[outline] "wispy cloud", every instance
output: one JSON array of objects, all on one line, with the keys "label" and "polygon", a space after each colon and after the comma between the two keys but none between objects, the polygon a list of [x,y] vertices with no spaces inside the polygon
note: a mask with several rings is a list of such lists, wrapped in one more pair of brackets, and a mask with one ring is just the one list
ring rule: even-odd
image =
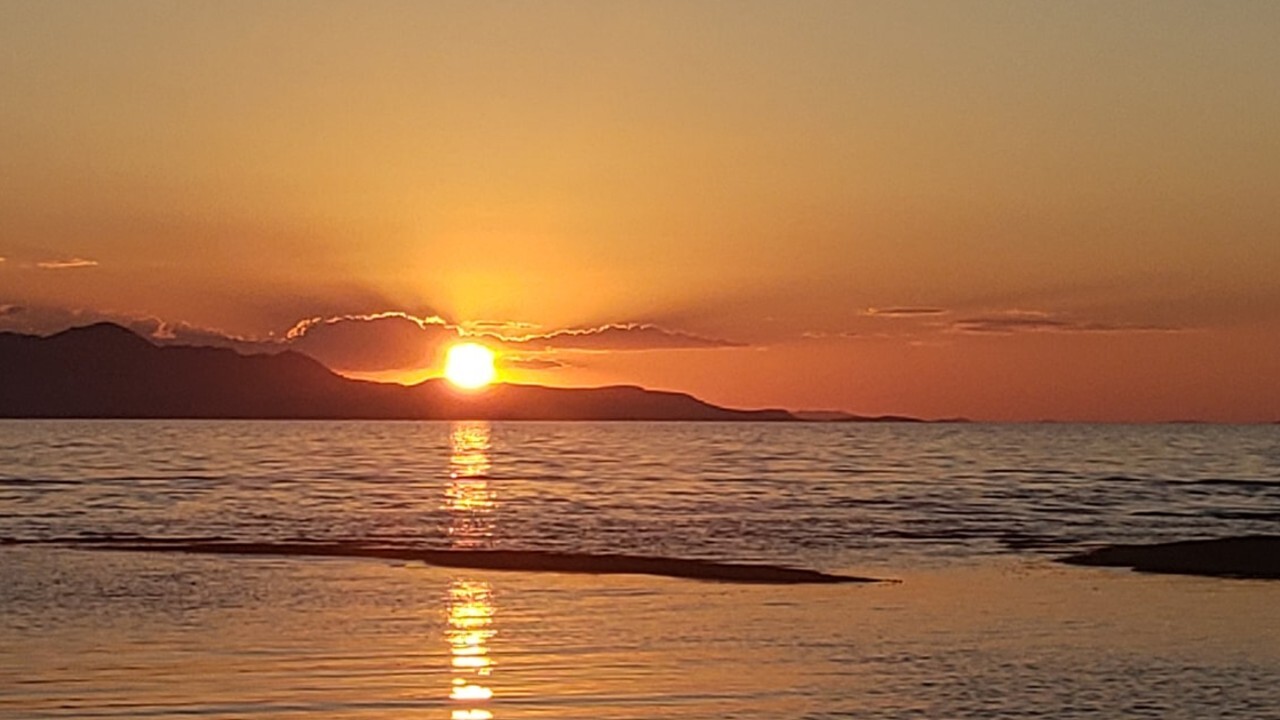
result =
[{"label": "wispy cloud", "polygon": [[592,328],[559,330],[555,332],[500,339],[507,343],[549,349],[600,351],[627,351],[673,349],[696,349],[741,347],[745,344],[722,339],[705,337],[681,331],[666,329],[655,325],[627,323],[623,324],[609,324]]},{"label": "wispy cloud", "polygon": [[1079,319],[1032,310],[1011,310],[969,317],[955,320],[947,328],[954,332],[986,334],[1039,333],[1109,333],[1132,332],[1179,332],[1187,329],[1173,326],[1133,323],[1105,322]]},{"label": "wispy cloud", "polygon": [[[800,334],[800,338],[806,340],[847,339],[856,339],[870,337],[868,334],[851,331],[805,331]],[[871,336],[881,336],[879,333]]]},{"label": "wispy cloud", "polygon": [[521,333],[530,333],[538,331],[542,326],[534,323],[519,321],[466,321],[459,324],[468,333],[481,334],[486,333],[509,337]]},{"label": "wispy cloud", "polygon": [[40,261],[35,263],[37,268],[53,270],[85,268],[94,267],[99,265],[98,261],[84,258],[74,257],[69,259],[60,259]]},{"label": "wispy cloud", "polygon": [[314,329],[321,326],[329,326],[352,322],[374,322],[388,319],[406,321],[415,325],[420,329],[425,329],[429,326],[447,326],[448,322],[437,316],[420,317],[408,313],[397,311],[385,311],[376,313],[360,314],[349,314],[326,317],[314,317],[301,320],[286,332],[285,337],[291,339],[302,337]]},{"label": "wispy cloud", "polygon": [[0,330],[9,330],[27,334],[48,335],[73,327],[102,322],[110,322],[126,328],[159,344],[178,345],[195,345],[232,348],[242,352],[277,352],[284,349],[278,341],[242,337],[220,330],[196,326],[185,322],[167,322],[152,315],[10,303],[0,305]]},{"label": "wispy cloud", "polygon": [[448,347],[462,337],[504,349],[506,353],[502,361],[507,367],[528,370],[551,370],[572,365],[556,354],[561,351],[623,351],[736,347],[741,344],[643,324],[612,324],[591,328],[567,328],[548,333],[508,336],[501,330],[527,330],[533,326],[528,323],[501,321],[455,324],[436,316],[421,317],[400,311],[310,318],[297,323],[284,335],[283,342],[286,347],[308,354],[335,370],[367,372],[420,369],[436,365]]},{"label": "wispy cloud", "polygon": [[459,325],[433,315],[421,316],[395,311],[316,316],[300,320],[282,334],[248,338],[183,322],[167,322],[154,316],[52,307],[26,307],[15,303],[0,305],[0,328],[27,333],[50,334],[70,327],[105,321],[122,325],[159,344],[225,347],[245,353],[271,353],[293,350],[307,354],[336,371],[364,373],[423,370],[438,365],[449,345],[465,338],[503,349],[500,360],[506,367],[542,371],[574,366],[576,361],[566,359],[559,353],[575,351],[624,351],[739,347],[743,344],[663,328],[649,324],[610,324],[592,328],[567,328],[548,333],[505,337],[492,329],[531,328],[530,323],[492,322]]},{"label": "wispy cloud", "polygon": [[934,316],[946,314],[950,311],[944,308],[930,307],[895,306],[882,308],[870,307],[865,310],[863,314],[867,316],[878,317],[907,317]]},{"label": "wispy cloud", "polygon": [[499,366],[516,369],[542,371],[553,370],[569,366],[569,363],[551,357],[519,357],[507,356],[499,359]]}]

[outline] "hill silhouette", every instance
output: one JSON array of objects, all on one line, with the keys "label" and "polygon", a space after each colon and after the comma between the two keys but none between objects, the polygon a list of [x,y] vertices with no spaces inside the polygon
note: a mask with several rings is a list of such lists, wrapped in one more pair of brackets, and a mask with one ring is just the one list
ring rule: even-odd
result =
[{"label": "hill silhouette", "polygon": [[316,360],[293,351],[248,356],[223,348],[156,345],[122,326],[100,322],[46,337],[0,332],[0,417],[96,418],[377,419],[668,420],[793,420],[786,410],[740,411],[715,406],[683,393],[654,391],[632,386],[589,388],[557,388],[502,383],[476,393],[459,392],[440,379],[409,386],[354,380],[337,375]]}]

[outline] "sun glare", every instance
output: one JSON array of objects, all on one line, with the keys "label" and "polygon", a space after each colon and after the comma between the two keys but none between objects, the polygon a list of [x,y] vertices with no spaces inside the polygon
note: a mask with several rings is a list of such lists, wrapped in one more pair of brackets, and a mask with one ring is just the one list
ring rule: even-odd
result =
[{"label": "sun glare", "polygon": [[495,379],[494,354],[492,350],[475,343],[464,343],[453,346],[448,350],[444,372],[445,378],[455,386],[466,389],[477,389],[488,385]]}]

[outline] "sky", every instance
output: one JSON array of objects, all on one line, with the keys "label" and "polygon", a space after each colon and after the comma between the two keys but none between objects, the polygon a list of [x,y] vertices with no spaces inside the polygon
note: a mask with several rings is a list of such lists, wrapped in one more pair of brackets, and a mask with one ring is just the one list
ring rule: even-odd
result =
[{"label": "sky", "polygon": [[0,330],[45,333],[106,318],[134,327],[160,341],[224,344],[248,351],[296,348],[351,376],[409,383],[438,374],[445,347],[467,336],[496,348],[504,380],[565,386],[628,384],[688,392],[717,404],[994,420],[1280,421],[1280,42],[1280,3],[1268,1],[886,2],[307,2],[222,0],[79,2],[0,0]]}]

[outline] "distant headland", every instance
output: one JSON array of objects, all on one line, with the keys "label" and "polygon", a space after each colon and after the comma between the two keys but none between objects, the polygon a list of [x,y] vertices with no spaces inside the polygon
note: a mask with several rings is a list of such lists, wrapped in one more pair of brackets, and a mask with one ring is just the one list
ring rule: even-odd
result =
[{"label": "distant headland", "polygon": [[339,419],[630,420],[858,422],[969,422],[961,417],[933,420],[897,415],[864,416],[840,411],[741,410],[717,406],[688,394],[623,385],[588,388],[566,388],[498,383],[480,392],[461,391],[439,378],[409,386],[352,379],[334,372],[315,359],[294,351],[271,354],[244,354],[224,348],[156,344],[127,328],[105,321],[45,336],[0,332],[0,418]]},{"label": "distant headland", "polygon": [[412,386],[355,380],[340,376],[312,358],[292,351],[276,354],[244,355],[222,348],[157,345],[118,324],[102,323],[70,329],[47,337],[0,332],[0,418],[383,419],[606,420],[792,421],[798,418],[782,409],[738,410],[716,406],[684,393],[649,390],[637,387],[558,388],[498,383],[481,392],[462,392],[435,378]]}]

